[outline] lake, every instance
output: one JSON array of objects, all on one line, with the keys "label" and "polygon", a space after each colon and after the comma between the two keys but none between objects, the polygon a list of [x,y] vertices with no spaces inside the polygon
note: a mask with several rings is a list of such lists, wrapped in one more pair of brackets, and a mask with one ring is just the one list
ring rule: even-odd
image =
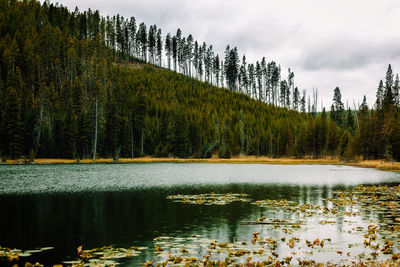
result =
[{"label": "lake", "polygon": [[[201,258],[208,253],[205,246],[216,240],[220,243],[242,240],[249,243],[258,231],[263,238],[273,238],[284,243],[294,237],[299,239],[299,246],[295,253],[285,246],[278,245],[276,249],[277,254],[294,257],[309,258],[324,262],[340,263],[343,257],[338,251],[352,250],[349,258],[363,253],[364,235],[351,232],[356,227],[366,228],[370,225],[382,222],[381,214],[368,211],[347,217],[341,213],[337,215],[318,213],[308,217],[297,214],[287,209],[269,205],[264,206],[253,204],[258,200],[286,200],[294,203],[318,205],[332,209],[327,199],[332,198],[337,190],[345,190],[358,185],[397,185],[400,181],[400,173],[344,166],[312,165],[216,164],[143,163],[139,164],[9,165],[0,165],[0,203],[2,214],[0,233],[0,246],[28,250],[46,247],[54,248],[30,253],[19,260],[41,263],[47,265],[76,260],[78,247],[82,245],[84,250],[111,245],[116,248],[144,247],[131,257],[123,257],[115,260],[125,266],[141,266],[144,262],[152,260],[163,260],[178,247],[180,251]],[[174,201],[167,196],[180,194],[193,195],[212,193],[247,193],[246,201],[237,201],[224,205],[198,205]],[[295,221],[302,225],[300,229],[270,224],[251,225],[242,222],[253,222],[263,217],[265,221],[287,223]],[[309,252],[305,242],[318,239],[329,243],[329,249]],[[226,254],[217,254],[213,256],[224,260]],[[193,249],[186,252],[181,247]],[[360,206],[352,209],[360,212]]]}]

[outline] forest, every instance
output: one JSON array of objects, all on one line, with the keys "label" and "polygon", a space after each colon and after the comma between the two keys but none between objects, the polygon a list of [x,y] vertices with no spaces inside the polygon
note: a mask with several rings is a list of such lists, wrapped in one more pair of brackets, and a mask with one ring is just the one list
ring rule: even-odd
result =
[{"label": "forest", "polygon": [[179,28],[174,36],[170,32],[164,36],[156,25],[147,26],[143,23],[137,23],[134,17],[127,19],[119,15],[103,17],[98,11],[71,11],[61,5],[33,0],[0,0],[0,152],[2,159],[27,157],[32,158],[68,158],[79,159],[104,157],[117,159],[145,156],[191,158],[208,158],[216,155],[222,158],[241,155],[251,155],[275,157],[329,157],[347,160],[360,159],[375,159],[400,160],[399,79],[389,64],[385,77],[378,83],[375,105],[369,108],[365,96],[358,107],[345,107],[339,87],[333,88],[333,103],[329,111],[317,112],[318,92],[314,90],[312,97],[295,87],[294,72],[290,70],[283,74],[280,65],[273,61],[267,62],[265,57],[255,63],[247,63],[245,55],[239,57],[237,48],[227,45],[224,58],[215,53],[212,45],[197,41],[189,34],[185,38]]}]

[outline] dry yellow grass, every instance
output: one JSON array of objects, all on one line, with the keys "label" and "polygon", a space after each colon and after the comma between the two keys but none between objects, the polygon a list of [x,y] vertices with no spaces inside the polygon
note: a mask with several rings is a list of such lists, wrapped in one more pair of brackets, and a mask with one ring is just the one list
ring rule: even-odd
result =
[{"label": "dry yellow grass", "polygon": [[[65,164],[76,163],[76,160],[68,159],[48,159],[44,158],[42,159],[35,159],[34,162],[36,164]],[[26,160],[22,159],[19,159],[15,160],[7,160],[6,163],[9,164],[22,164],[26,163]]]},{"label": "dry yellow grass", "polygon": [[362,161],[355,163],[349,165],[366,168],[375,168],[383,170],[392,171],[400,171],[400,162],[394,162],[379,160],[364,160],[366,161]]},{"label": "dry yellow grass", "polygon": [[[366,168],[374,168],[391,171],[400,171],[400,162],[391,162],[379,160],[373,160],[359,161],[350,163],[341,161],[337,159],[312,159],[276,158],[249,156],[242,156],[240,157],[234,157],[230,159],[223,159],[215,157],[206,159],[196,159],[160,158],[147,157],[135,158],[120,158],[117,163],[159,163],[163,162],[178,163],[223,163],[246,164],[273,164],[292,165],[301,164],[324,165],[347,165]],[[91,159],[78,160],[66,159],[35,159],[34,164],[65,164],[80,163],[84,164],[97,163],[114,163],[113,159],[109,158],[99,158],[94,161]],[[25,160],[7,160],[7,164],[23,164]]]},{"label": "dry yellow grass", "polygon": [[[274,164],[343,164],[339,160],[333,159],[304,159],[282,158],[257,157],[255,156],[244,156],[242,157],[236,157],[228,159],[224,159],[215,157],[211,158],[204,159],[189,158],[191,159],[171,158],[155,158],[151,157],[131,158],[120,158],[117,163],[141,163],[162,162],[185,163],[247,163]],[[34,160],[34,164],[60,164],[83,163],[87,164],[90,163],[113,163],[113,159],[109,158],[100,158],[95,160],[89,159],[80,160],[64,159],[46,159],[40,158]],[[25,162],[22,160],[7,160],[7,164],[21,164]]]}]

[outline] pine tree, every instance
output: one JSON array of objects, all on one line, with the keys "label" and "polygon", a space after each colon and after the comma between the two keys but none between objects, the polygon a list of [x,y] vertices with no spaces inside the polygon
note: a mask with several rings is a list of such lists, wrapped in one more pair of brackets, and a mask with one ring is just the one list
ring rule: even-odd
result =
[{"label": "pine tree", "polygon": [[163,46],[161,33],[161,29],[158,29],[157,32],[156,38],[157,56],[158,66],[162,67],[162,50]]},{"label": "pine tree", "polygon": [[344,105],[341,99],[341,93],[339,88],[337,86],[334,90],[333,102],[332,107],[333,105],[333,109],[331,109],[331,117],[339,126],[343,126],[345,117],[344,116]]},{"label": "pine tree", "polygon": [[17,92],[14,87],[7,87],[5,94],[5,105],[4,109],[3,116],[5,135],[5,144],[8,144],[7,154],[11,156],[13,159],[17,158],[22,154],[23,148],[22,126],[23,126],[21,118],[21,112],[20,99]]},{"label": "pine tree", "polygon": [[300,93],[297,87],[295,87],[293,95],[293,110],[297,111],[299,110],[300,98]]},{"label": "pine tree", "polygon": [[360,106],[358,112],[359,122],[359,126],[356,132],[355,137],[356,135],[355,142],[356,150],[358,155],[362,155],[363,159],[367,159],[371,156],[371,152],[370,145],[372,136],[371,135],[369,112],[369,110],[366,99],[366,96],[364,95],[362,104]]},{"label": "pine tree", "polygon": [[147,32],[146,25],[142,22],[139,26],[139,28],[137,34],[137,41],[140,43],[141,55],[143,61],[147,62]]},{"label": "pine tree", "polygon": [[171,37],[170,33],[168,33],[165,39],[165,50],[166,52],[168,65],[168,69],[171,69],[171,51],[172,47],[170,46],[172,46],[171,42]]},{"label": "pine tree", "polygon": [[78,126],[76,116],[74,115],[72,101],[69,101],[68,106],[66,111],[66,115],[64,127],[64,130],[63,130],[65,138],[65,149],[63,153],[65,157],[75,159],[77,156],[77,149],[76,145],[78,136]]},{"label": "pine tree", "polygon": [[239,85],[242,93],[243,91],[245,94],[249,95],[248,89],[248,85],[249,81],[248,82],[247,67],[246,57],[247,56],[243,55],[242,60],[242,64],[240,68],[241,84]]},{"label": "pine tree", "polygon": [[399,107],[400,103],[400,81],[399,76],[397,73],[396,76],[393,87],[393,93],[394,103],[395,107]]},{"label": "pine tree", "polygon": [[281,107],[285,107],[286,103],[286,97],[287,89],[288,85],[286,80],[282,80],[280,83],[280,103]]},{"label": "pine tree", "polygon": [[231,158],[232,152],[232,138],[231,125],[231,121],[228,117],[224,120],[221,138],[221,144],[219,153],[219,157],[222,158]]},{"label": "pine tree", "polygon": [[237,50],[236,46],[234,49],[229,49],[229,46],[227,46],[227,52],[225,60],[225,69],[227,84],[230,89],[235,91],[237,88],[238,70],[239,62]]},{"label": "pine tree", "polygon": [[214,59],[213,65],[214,73],[216,81],[216,83],[215,83],[217,87],[219,87],[219,83],[220,79],[219,80],[220,72],[220,62],[218,54],[217,54]]},{"label": "pine tree", "polygon": [[384,89],[382,80],[380,80],[377,90],[376,97],[375,109],[378,111],[382,109],[383,103],[383,89]]},{"label": "pine tree", "polygon": [[106,117],[105,134],[107,142],[106,141],[107,147],[107,152],[108,156],[112,156],[115,162],[118,160],[120,153],[120,139],[119,141],[121,126],[121,117],[116,103],[115,98],[109,91],[107,96],[106,111]]},{"label": "pine tree", "polygon": [[174,71],[177,71],[177,65],[178,49],[178,41],[176,36],[173,36],[172,39],[172,54],[174,66]]},{"label": "pine tree", "polygon": [[389,147],[388,148],[388,152],[391,158],[397,161],[400,161],[400,121],[399,114],[396,112],[389,124],[388,137],[387,135]]},{"label": "pine tree", "polygon": [[255,75],[256,77],[258,93],[256,98],[261,101],[263,100],[264,92],[263,94],[262,77],[262,71],[261,66],[259,62],[259,61],[256,62]]},{"label": "pine tree", "polygon": [[150,56],[150,60],[149,58],[150,63],[155,64],[155,60],[156,42],[156,32],[157,30],[155,25],[151,25],[149,28],[148,35],[148,48]]},{"label": "pine tree", "polygon": [[319,125],[318,138],[318,147],[319,155],[325,155],[327,139],[328,126],[327,121],[327,117],[326,112],[324,107],[321,114],[317,121]]},{"label": "pine tree", "polygon": [[307,91],[303,90],[303,94],[300,102],[300,109],[303,114],[306,112],[306,92]]},{"label": "pine tree", "polygon": [[145,151],[144,153],[145,131],[145,121],[147,110],[147,97],[145,89],[143,84],[140,84],[137,90],[135,98],[135,121],[136,119],[135,125],[137,125],[140,138],[140,156],[144,156]]},{"label": "pine tree", "polygon": [[136,56],[136,50],[135,52],[136,42],[136,34],[137,28],[136,24],[136,20],[133,16],[130,18],[129,27],[129,41],[130,45],[129,46],[131,51],[129,51],[130,55],[132,56]]},{"label": "pine tree", "polygon": [[117,48],[119,52],[119,57],[120,59],[123,58],[124,50],[124,36],[122,26],[122,22],[123,18],[120,18],[119,14],[117,14],[116,21],[116,27],[115,25],[116,31],[116,36]]},{"label": "pine tree", "polygon": [[327,149],[331,157],[335,157],[337,154],[337,150],[339,142],[339,133],[340,135],[337,125],[334,123],[332,122],[328,124],[328,130],[327,145]]},{"label": "pine tree", "polygon": [[383,110],[385,114],[390,113],[388,112],[393,112],[394,103],[395,103],[392,90],[393,90],[394,83],[393,78],[393,74],[390,63],[386,72],[385,89],[382,104]]},{"label": "pine tree", "polygon": [[353,113],[349,107],[346,114],[346,126],[347,130],[351,133],[354,133],[355,125],[355,121]]},{"label": "pine tree", "polygon": [[185,115],[181,112],[180,113],[180,108],[178,107],[174,117],[174,130],[173,149],[173,153],[174,157],[182,158],[186,158],[188,155],[188,141],[189,131],[187,119]]}]

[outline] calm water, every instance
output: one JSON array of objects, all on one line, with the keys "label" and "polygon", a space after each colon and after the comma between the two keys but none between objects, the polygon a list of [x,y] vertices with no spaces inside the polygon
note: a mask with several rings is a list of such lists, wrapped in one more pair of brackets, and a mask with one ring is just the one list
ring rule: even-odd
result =
[{"label": "calm water", "polygon": [[[214,193],[248,193],[252,200],[273,199],[286,199],[300,203],[324,204],[324,198],[331,197],[334,190],[361,184],[399,184],[400,174],[370,169],[339,166],[299,165],[220,164],[194,164],[153,163],[149,164],[113,164],[18,166],[0,166],[0,203],[1,209],[0,246],[25,249],[47,246],[56,248],[27,258],[30,261],[39,261],[46,265],[58,263],[76,258],[76,249],[80,244],[87,248],[93,248],[108,245],[119,247],[142,246],[150,247],[139,256],[119,261],[127,266],[137,266],[154,257],[153,237],[162,236],[186,237],[196,234],[223,242],[237,240],[248,240],[253,232],[266,232],[273,236],[280,237],[280,233],[271,231],[264,226],[241,225],[242,221],[255,220],[260,217],[275,218],[285,218],[290,215],[242,202],[238,202],[223,206],[198,206],[176,203],[166,199],[167,195],[182,193],[187,194]],[[344,242],[356,237],[345,234],[342,224],[339,219],[337,224],[324,226],[312,225],[298,235],[312,238],[319,233],[329,236],[338,247]],[[357,219],[367,225],[371,217]]]}]

